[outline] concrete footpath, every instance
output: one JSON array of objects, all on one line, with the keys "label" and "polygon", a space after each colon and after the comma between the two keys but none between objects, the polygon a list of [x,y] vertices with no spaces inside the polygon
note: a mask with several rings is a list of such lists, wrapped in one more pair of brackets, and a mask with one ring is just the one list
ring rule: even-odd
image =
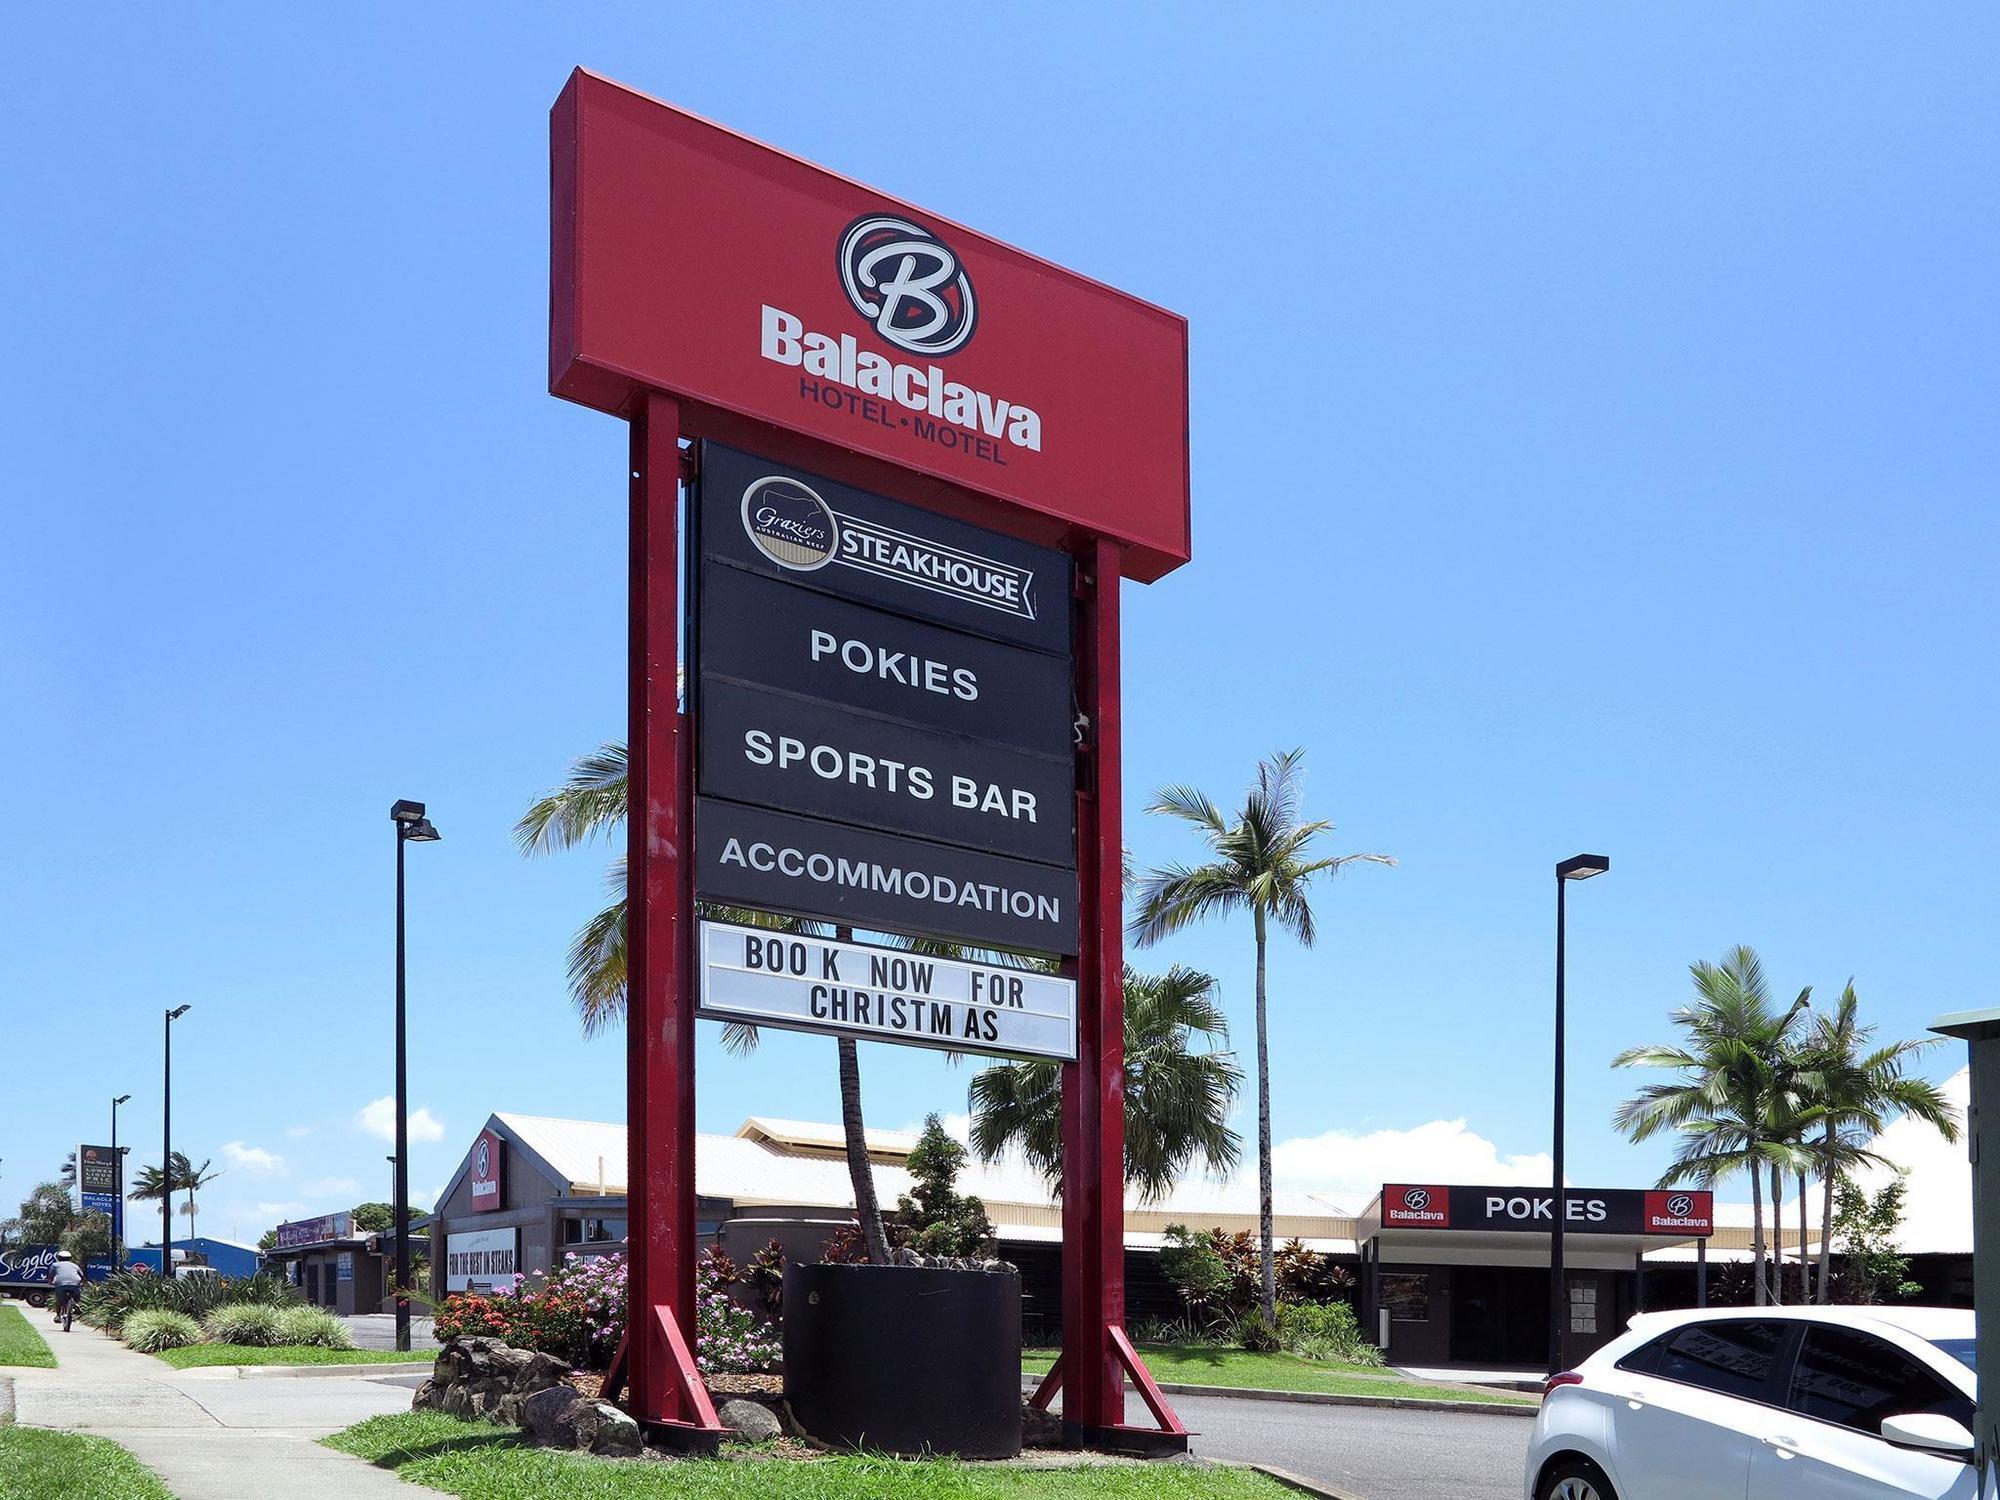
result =
[{"label": "concrete footpath", "polygon": [[372,1415],[408,1411],[415,1377],[367,1372],[316,1379],[248,1378],[231,1367],[179,1371],[78,1323],[68,1335],[30,1313],[58,1360],[57,1369],[9,1369],[17,1424],[74,1431],[113,1439],[147,1465],[180,1500],[293,1500],[305,1493],[317,1500],[362,1500],[423,1494],[362,1460],[322,1447],[316,1440]]}]

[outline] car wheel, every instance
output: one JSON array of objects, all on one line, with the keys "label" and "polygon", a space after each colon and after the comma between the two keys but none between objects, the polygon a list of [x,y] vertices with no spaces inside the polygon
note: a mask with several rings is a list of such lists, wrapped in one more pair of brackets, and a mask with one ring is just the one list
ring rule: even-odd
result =
[{"label": "car wheel", "polygon": [[1544,1474],[1536,1500],[1617,1500],[1616,1493],[1600,1469],[1586,1460],[1570,1459],[1559,1463]]}]

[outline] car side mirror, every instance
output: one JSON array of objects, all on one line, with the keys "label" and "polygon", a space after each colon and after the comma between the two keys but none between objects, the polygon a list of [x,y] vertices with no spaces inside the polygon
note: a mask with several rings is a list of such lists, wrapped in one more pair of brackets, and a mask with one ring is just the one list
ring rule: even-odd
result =
[{"label": "car side mirror", "polygon": [[1881,1423],[1881,1435],[1888,1442],[1897,1447],[1970,1459],[1975,1446],[1973,1435],[1963,1424],[1948,1416],[1936,1413],[1914,1413],[1889,1417]]}]

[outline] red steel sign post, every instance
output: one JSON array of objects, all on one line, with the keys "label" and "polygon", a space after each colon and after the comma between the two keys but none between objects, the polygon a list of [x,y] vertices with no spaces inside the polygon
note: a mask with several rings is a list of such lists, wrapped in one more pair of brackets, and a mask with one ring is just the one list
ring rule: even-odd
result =
[{"label": "red steel sign post", "polygon": [[[1074,626],[1076,939],[1062,971],[1076,981],[1077,1061],[1064,1064],[1063,1351],[1037,1402],[1063,1388],[1066,1425],[1093,1446],[1185,1445],[1185,1432],[1134,1353],[1123,1327],[1123,1079],[1119,580],[1152,581],[1189,560],[1187,329],[1183,318],[580,69],[551,110],[551,393],[626,419],[630,429],[628,1079],[631,1322],[621,1368],[636,1416],[660,1433],[699,1444],[720,1430],[695,1366],[694,1020],[698,1001],[694,853],[696,727],[677,690],[683,544],[676,520],[694,438],[720,442],[914,507],[1068,554],[1075,574],[1069,608]],[[1131,1375],[1156,1426],[1126,1424],[1123,1384]],[[1004,570],[990,578],[938,576],[938,587],[1006,590]]]}]

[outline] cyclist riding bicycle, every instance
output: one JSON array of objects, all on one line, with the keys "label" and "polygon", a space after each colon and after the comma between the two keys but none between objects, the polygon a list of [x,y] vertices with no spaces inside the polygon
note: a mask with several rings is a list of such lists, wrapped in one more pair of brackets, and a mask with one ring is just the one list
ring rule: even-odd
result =
[{"label": "cyclist riding bicycle", "polygon": [[55,1320],[66,1321],[66,1315],[79,1296],[84,1280],[83,1269],[67,1251],[58,1251],[56,1264],[53,1269],[52,1280],[55,1293]]}]

